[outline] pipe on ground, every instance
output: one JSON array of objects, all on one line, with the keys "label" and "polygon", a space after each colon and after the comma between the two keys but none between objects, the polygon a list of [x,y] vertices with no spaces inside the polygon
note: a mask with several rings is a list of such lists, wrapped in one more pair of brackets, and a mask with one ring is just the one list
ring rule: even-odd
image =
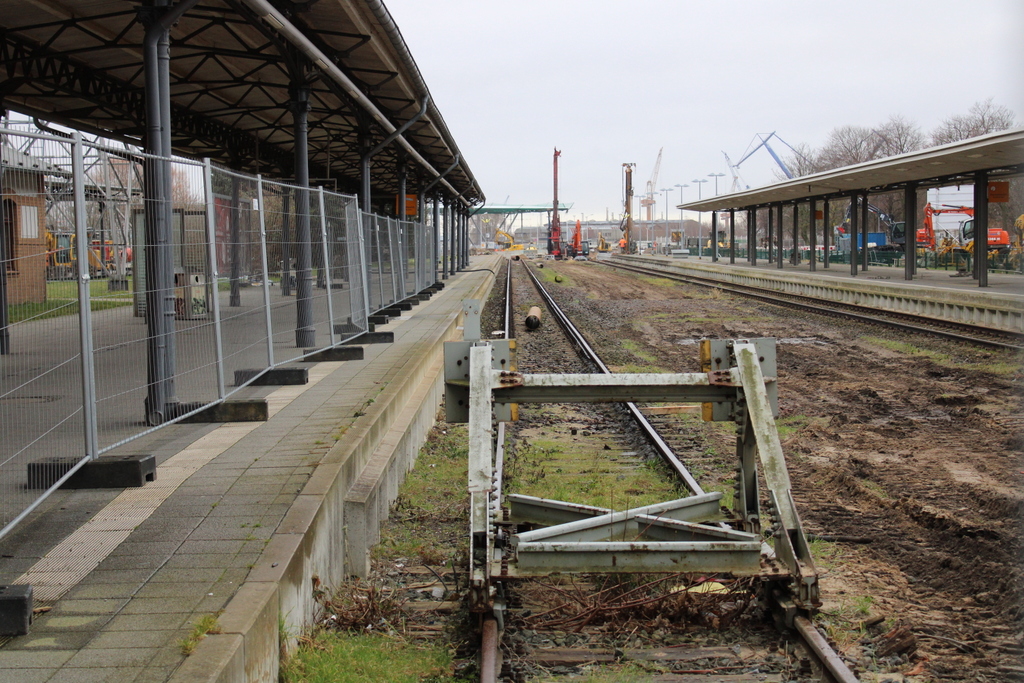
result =
[{"label": "pipe on ground", "polygon": [[540,308],[536,306],[529,308],[528,314],[525,320],[526,327],[531,330],[534,330],[540,327],[542,318],[542,313]]}]

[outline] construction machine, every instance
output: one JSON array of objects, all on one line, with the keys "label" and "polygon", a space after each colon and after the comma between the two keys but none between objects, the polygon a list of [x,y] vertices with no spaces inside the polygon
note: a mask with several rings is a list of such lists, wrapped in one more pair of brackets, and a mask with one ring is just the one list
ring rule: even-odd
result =
[{"label": "construction machine", "polygon": [[495,235],[495,241],[498,246],[499,250],[509,251],[514,250],[524,250],[524,245],[515,243],[514,237],[509,233],[502,230],[496,230]]},{"label": "construction machine", "polygon": [[563,252],[561,240],[561,230],[559,214],[558,185],[558,159],[560,155],[560,151],[555,148],[553,159],[553,206],[552,219],[549,230],[547,248],[547,253],[557,259],[563,258]]},{"label": "construction machine", "polygon": [[566,257],[570,259],[574,259],[578,256],[585,256],[583,249],[581,235],[581,221],[577,219],[571,241],[567,244],[565,249]]},{"label": "construction machine", "polygon": [[608,243],[603,234],[599,234],[598,239],[597,251],[600,253],[606,253],[611,251],[611,245]]},{"label": "construction machine", "polygon": [[619,227],[622,232],[622,237],[619,241],[619,248],[623,254],[635,253],[636,249],[635,241],[633,239],[633,218],[631,213],[632,207],[633,192],[632,179],[632,173],[635,163],[623,163],[624,181],[624,213]]},{"label": "construction machine", "polygon": [[[990,255],[994,253],[1007,253],[1011,250],[1010,237],[1008,231],[998,228],[989,227],[988,234],[987,248]],[[973,254],[974,252],[974,219],[972,218],[961,222],[959,230],[959,250]]]}]

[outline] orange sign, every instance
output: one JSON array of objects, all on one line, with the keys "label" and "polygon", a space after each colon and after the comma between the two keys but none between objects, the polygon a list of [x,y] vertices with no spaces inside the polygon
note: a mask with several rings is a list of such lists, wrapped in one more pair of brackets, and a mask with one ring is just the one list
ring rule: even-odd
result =
[{"label": "orange sign", "polygon": [[988,183],[987,196],[989,203],[1005,203],[1009,201],[1009,181],[994,181]]},{"label": "orange sign", "polygon": [[[407,195],[405,197],[406,213],[405,211],[406,218],[418,215],[417,196],[415,195]],[[400,213],[400,195],[395,195],[395,207],[396,215]]]},{"label": "orange sign", "polygon": [[819,209],[818,209],[816,210],[815,211],[815,220],[822,220],[824,217],[823,210]]}]

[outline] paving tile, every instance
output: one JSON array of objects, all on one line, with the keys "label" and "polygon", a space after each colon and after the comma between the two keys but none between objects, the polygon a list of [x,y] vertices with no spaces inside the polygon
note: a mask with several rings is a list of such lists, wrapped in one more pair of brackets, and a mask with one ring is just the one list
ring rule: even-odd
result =
[{"label": "paving tile", "polygon": [[106,630],[93,638],[89,645],[97,649],[142,648],[158,648],[171,643],[175,643],[184,638],[187,633],[186,628],[176,630],[130,631],[114,631]]},{"label": "paving tile", "polygon": [[89,573],[81,582],[87,584],[105,583],[114,584],[134,583],[140,585],[149,579],[154,573],[152,569],[127,569],[123,570],[95,570]]},{"label": "paving tile", "polygon": [[193,581],[187,582],[159,582],[149,583],[141,588],[137,593],[135,599],[152,598],[178,597],[190,595],[201,596],[207,592],[205,584]]},{"label": "paving tile", "polygon": [[[60,678],[53,678],[60,670],[56,668],[18,669],[10,678],[4,678],[9,672],[0,666],[0,681],[15,683],[44,683],[51,680],[59,683]],[[16,678],[12,677],[16,674]]]},{"label": "paving tile", "polygon": [[158,598],[135,598],[127,603],[119,614],[162,614],[182,612],[191,612],[202,597],[202,594],[190,594]]},{"label": "paving tile", "polygon": [[97,567],[97,570],[104,571],[133,570],[148,570],[151,572],[157,570],[166,560],[166,555],[154,555],[150,554],[134,555],[129,555],[115,555],[109,556],[102,560]]},{"label": "paving tile", "polygon": [[104,667],[72,668],[66,667],[61,669],[51,681],[55,683],[134,683],[143,669],[142,667]]},{"label": "paving tile", "polygon": [[191,540],[184,542],[178,552],[181,554],[234,554],[239,552],[245,547],[245,540]]},{"label": "paving tile", "polygon": [[212,562],[214,558],[220,558],[220,564],[211,564],[211,566],[200,568],[174,568],[164,567],[153,576],[150,583],[170,582],[177,583],[191,580],[198,584],[211,584],[220,579],[225,568],[231,566],[232,555],[228,554],[211,555],[201,556]]},{"label": "paving tile", "polygon": [[135,647],[131,648],[106,648],[86,647],[80,651],[65,664],[64,668],[116,668],[133,667],[141,669],[147,665],[159,652],[158,648]]},{"label": "paving tile", "polygon": [[106,631],[162,631],[178,629],[185,623],[187,614],[171,613],[173,614],[148,614],[118,615],[109,621]]},{"label": "paving tile", "polygon": [[132,683],[165,683],[169,678],[173,671],[165,667],[146,667]]},{"label": "paving tile", "polygon": [[[4,647],[4,651],[24,650],[29,651],[52,650],[79,650],[91,641],[96,634],[91,631],[59,631],[38,633],[34,631],[28,635],[16,638],[7,643]],[[3,680],[3,675],[0,671],[0,680]]]},{"label": "paving tile", "polygon": [[43,669],[60,667],[78,652],[75,650],[30,651],[18,650],[10,650],[6,649],[0,650],[0,670],[15,669]]},{"label": "paving tile", "polygon": [[67,615],[91,615],[114,614],[127,602],[129,598],[104,598],[100,599],[70,598],[65,597],[58,601],[50,613],[51,617]]},{"label": "paving tile", "polygon": [[138,591],[143,584],[139,583],[93,583],[89,584],[80,584],[69,591],[63,599],[91,599],[124,598],[130,597]]},{"label": "paving tile", "polygon": [[49,614],[33,623],[32,632],[38,634],[54,632],[77,631],[98,631],[114,617],[110,614],[55,615]]},{"label": "paving tile", "polygon": [[168,556],[174,552],[187,535],[187,531],[180,540],[168,541],[136,540],[136,535],[134,534],[128,539],[117,546],[110,554],[110,556],[135,555],[151,555]]},{"label": "paving tile", "polygon": [[161,667],[173,671],[184,661],[185,657],[181,652],[179,646],[176,642],[173,646],[167,646],[160,648],[150,663],[150,667]]}]

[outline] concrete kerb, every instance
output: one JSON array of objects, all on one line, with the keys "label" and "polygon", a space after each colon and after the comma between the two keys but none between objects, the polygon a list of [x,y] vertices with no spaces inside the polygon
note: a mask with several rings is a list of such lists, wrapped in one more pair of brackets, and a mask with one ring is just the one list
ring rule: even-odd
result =
[{"label": "concrete kerb", "polygon": [[725,267],[692,262],[680,263],[658,258],[632,256],[628,260],[683,274],[690,272],[731,284],[760,286],[782,292],[813,296],[825,300],[868,306],[890,311],[912,313],[940,319],[986,325],[999,329],[1024,333],[1024,300],[1018,295],[972,289],[955,289],[908,282],[893,283],[875,280],[835,277],[804,272],[794,273],[761,270],[735,265]]},{"label": "concrete kerb", "polygon": [[[348,512],[358,519],[364,537],[372,518],[374,536],[378,534],[376,526],[386,511],[434,420],[442,386],[443,341],[460,338],[461,299],[485,297],[495,279],[492,274],[475,283],[468,277],[449,284],[441,295],[416,312],[426,316],[443,302],[456,302],[418,342],[416,352],[403,364],[335,446],[326,455],[267,544],[245,582],[225,608],[220,620],[225,632],[205,638],[187,660],[169,679],[171,683],[251,683],[255,681],[276,682],[281,651],[295,648],[298,636],[312,624],[316,607],[314,599],[314,576],[323,587],[340,584],[350,563],[346,555]],[[346,495],[371,462],[370,470],[359,485],[367,500],[376,498],[374,505],[346,509]],[[357,565],[368,551],[361,548],[355,551]],[[495,256],[489,265],[495,269],[501,260]]]}]

